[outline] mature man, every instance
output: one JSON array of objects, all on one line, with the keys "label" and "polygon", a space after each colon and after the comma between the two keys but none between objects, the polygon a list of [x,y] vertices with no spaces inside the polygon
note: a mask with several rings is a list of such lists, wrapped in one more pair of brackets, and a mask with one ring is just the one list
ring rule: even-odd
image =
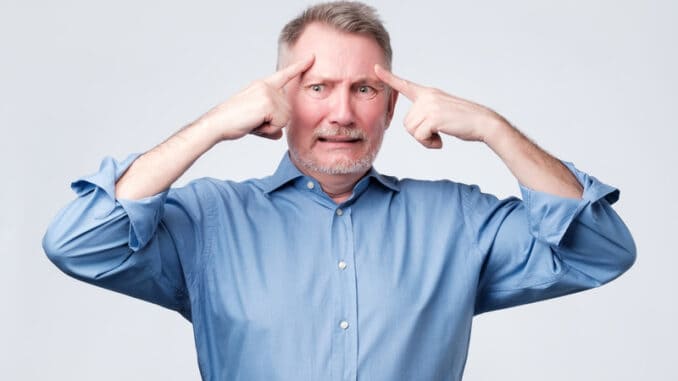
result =
[{"label": "mature man", "polygon": [[[619,192],[549,155],[525,138],[501,116],[482,106],[392,75],[390,38],[372,9],[359,3],[338,2],[314,6],[286,25],[280,36],[279,71],[241,91],[150,151],[121,162],[105,159],[98,173],[72,183],[79,197],[59,213],[45,236],[44,247],[51,260],[73,277],[172,308],[193,322],[201,375],[212,380],[460,380],[464,369],[473,315],[599,286],[623,273],[635,260],[635,246],[629,233],[611,207]],[[503,160],[520,183],[523,199],[500,200],[473,187],[449,181],[397,180],[371,168],[400,93],[414,103],[403,124],[427,148],[441,148],[441,134],[486,143]],[[278,139],[285,129],[289,150],[273,176],[238,183],[204,178],[177,190],[168,188],[195,160],[220,141],[238,139],[250,133]]]}]

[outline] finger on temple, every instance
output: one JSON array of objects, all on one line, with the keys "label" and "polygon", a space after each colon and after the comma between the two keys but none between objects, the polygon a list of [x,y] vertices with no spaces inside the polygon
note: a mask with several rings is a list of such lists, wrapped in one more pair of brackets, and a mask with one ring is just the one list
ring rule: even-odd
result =
[{"label": "finger on temple", "polygon": [[376,64],[374,69],[375,73],[379,79],[397,91],[405,96],[412,101],[416,100],[417,94],[418,85],[397,76],[388,70],[384,68],[380,65]]},{"label": "finger on temple", "polygon": [[315,56],[311,54],[311,56],[296,62],[278,71],[268,78],[268,82],[272,85],[281,88],[285,86],[288,82],[310,68],[315,60]]}]

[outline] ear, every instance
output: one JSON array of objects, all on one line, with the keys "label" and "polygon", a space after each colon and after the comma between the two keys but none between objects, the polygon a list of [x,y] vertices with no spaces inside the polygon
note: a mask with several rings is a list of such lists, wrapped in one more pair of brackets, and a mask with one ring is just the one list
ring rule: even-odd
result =
[{"label": "ear", "polygon": [[394,115],[395,107],[399,93],[395,90],[391,88],[389,96],[387,102],[386,129],[387,128],[389,127],[391,122]]}]

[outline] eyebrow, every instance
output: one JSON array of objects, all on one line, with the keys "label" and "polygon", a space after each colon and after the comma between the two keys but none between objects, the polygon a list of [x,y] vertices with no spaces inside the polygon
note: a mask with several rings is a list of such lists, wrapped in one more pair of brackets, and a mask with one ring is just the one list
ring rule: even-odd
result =
[{"label": "eyebrow", "polygon": [[[336,83],[343,81],[339,79],[334,79],[320,75],[318,75],[303,73],[300,79],[301,82],[313,82]],[[367,84],[375,86],[385,86],[385,84],[381,81],[375,77],[373,78],[363,76],[351,81],[352,84]]]}]

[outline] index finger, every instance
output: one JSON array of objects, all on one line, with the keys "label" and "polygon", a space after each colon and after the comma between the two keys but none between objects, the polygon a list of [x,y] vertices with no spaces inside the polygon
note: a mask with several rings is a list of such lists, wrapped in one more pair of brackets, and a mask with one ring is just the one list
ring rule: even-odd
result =
[{"label": "index finger", "polygon": [[374,69],[375,73],[379,79],[397,91],[405,96],[412,101],[415,101],[418,96],[419,91],[422,89],[422,86],[407,80],[399,77],[395,75],[388,70],[377,64],[376,64]]},{"label": "index finger", "polygon": [[311,54],[311,56],[296,62],[278,71],[266,79],[265,81],[274,86],[278,88],[282,88],[291,80],[310,68],[315,60],[315,56]]}]

